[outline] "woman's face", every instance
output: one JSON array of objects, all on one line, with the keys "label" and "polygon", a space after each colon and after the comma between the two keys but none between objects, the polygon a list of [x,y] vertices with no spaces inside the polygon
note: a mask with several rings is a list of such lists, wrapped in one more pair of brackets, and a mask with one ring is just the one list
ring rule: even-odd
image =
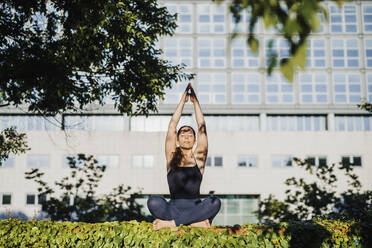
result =
[{"label": "woman's face", "polygon": [[189,127],[186,127],[182,128],[178,137],[177,145],[178,143],[180,147],[187,149],[189,149],[193,147],[195,143],[195,138],[192,129],[189,128]]}]

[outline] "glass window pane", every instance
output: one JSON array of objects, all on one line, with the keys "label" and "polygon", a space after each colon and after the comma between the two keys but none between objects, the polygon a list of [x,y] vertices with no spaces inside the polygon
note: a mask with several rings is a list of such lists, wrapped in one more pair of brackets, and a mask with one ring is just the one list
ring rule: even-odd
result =
[{"label": "glass window pane", "polygon": [[243,167],[247,166],[246,158],[243,156],[238,156],[237,158],[237,162],[239,167]]},{"label": "glass window pane", "polygon": [[236,214],[240,212],[240,209],[239,202],[233,199],[229,199],[226,201],[227,209],[227,213],[230,214]]},{"label": "glass window pane", "polygon": [[2,204],[5,205],[11,205],[11,195],[9,194],[3,194],[2,197]]},{"label": "glass window pane", "polygon": [[217,166],[222,166],[223,164],[223,158],[218,156],[219,157],[214,157],[214,165]]},{"label": "glass window pane", "polygon": [[26,199],[26,204],[29,205],[34,205],[35,203],[35,199],[36,199],[34,194],[27,194]]}]

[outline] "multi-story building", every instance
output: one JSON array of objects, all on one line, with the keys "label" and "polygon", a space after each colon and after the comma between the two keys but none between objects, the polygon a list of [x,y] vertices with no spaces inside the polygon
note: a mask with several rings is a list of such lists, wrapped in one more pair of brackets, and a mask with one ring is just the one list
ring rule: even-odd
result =
[{"label": "multi-story building", "polygon": [[[308,43],[307,70],[295,72],[293,83],[288,83],[276,68],[270,77],[266,71],[269,41],[273,39],[273,48],[281,58],[288,56],[288,47],[284,39],[272,30],[264,30],[263,22],[258,22],[255,31],[260,44],[258,56],[251,52],[246,42],[249,13],[244,12],[240,23],[235,24],[232,16],[229,12],[227,1],[220,5],[205,0],[177,1],[179,0],[160,1],[173,13],[178,13],[178,27],[174,36],[160,38],[158,45],[164,52],[164,57],[174,63],[183,63],[187,66],[185,71],[197,75],[192,82],[202,108],[207,126],[209,147],[207,163],[201,189],[202,195],[208,195],[211,190],[222,199],[222,207],[213,224],[232,224],[258,221],[252,212],[256,209],[259,200],[272,193],[280,199],[284,197],[285,179],[294,176],[306,177],[305,173],[294,165],[292,157],[307,158],[315,164],[346,162],[352,163],[365,189],[372,189],[372,116],[356,107],[362,98],[372,101],[372,1],[356,1],[343,4],[342,9],[330,2],[323,2],[329,13],[329,22],[322,21],[319,32],[312,34]],[[26,132],[31,150],[24,154],[10,157],[0,169],[0,210],[6,214],[6,210],[19,211],[30,217],[37,215],[39,209],[35,182],[24,179],[24,172],[36,166],[45,172],[50,183],[69,174],[65,156],[78,153],[92,154],[108,166],[99,189],[99,193],[107,193],[114,187],[122,183],[142,190],[144,197],[141,202],[145,203],[147,196],[152,194],[169,195],[166,177],[166,166],[164,146],[168,124],[188,82],[180,82],[166,92],[165,101],[159,101],[159,112],[148,117],[130,117],[118,114],[110,101],[103,107],[94,106],[84,115],[66,113],[56,119],[30,115],[20,108],[0,108],[0,128],[14,125]],[[179,125],[189,124],[197,130],[193,106],[189,101],[185,106]],[[229,40],[234,31],[240,32],[236,39]],[[344,189],[346,184],[341,181],[339,190]],[[148,213],[146,205],[144,211]]]}]

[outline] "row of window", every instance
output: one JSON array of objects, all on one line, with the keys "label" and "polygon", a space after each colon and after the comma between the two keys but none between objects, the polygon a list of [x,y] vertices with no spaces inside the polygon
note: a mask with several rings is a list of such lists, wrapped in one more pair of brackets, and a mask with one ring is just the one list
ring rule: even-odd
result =
[{"label": "row of window", "polygon": [[[258,115],[205,115],[204,118],[207,124],[208,131],[215,132],[230,132],[259,131],[264,129],[268,131],[325,131],[330,129],[326,115],[266,115],[266,127],[261,127],[260,118]],[[143,132],[167,132],[171,116],[167,115],[147,116],[139,116],[130,118],[118,115],[98,116],[95,115],[77,116],[63,115],[64,126],[66,130],[124,131]],[[60,122],[55,120],[54,117],[48,117],[21,115],[0,115],[0,130],[13,126],[16,126],[18,130],[22,131],[45,130],[60,130],[59,125]],[[334,120],[334,131],[372,131],[372,116],[364,115],[335,115]],[[196,127],[196,123],[192,116],[185,115],[182,119],[182,123],[178,124],[178,129],[181,125],[186,124]],[[29,129],[29,121],[37,123],[37,130],[33,127]]]},{"label": "row of window", "polygon": [[[196,89],[200,104],[228,104],[227,95],[231,91],[231,104],[292,104],[296,103],[296,97],[300,104],[356,104],[360,103],[363,96],[366,95],[368,101],[372,102],[372,73],[363,74],[356,72],[351,72],[347,73],[334,71],[330,78],[326,72],[309,73],[299,73],[298,78],[298,82],[290,83],[285,79],[283,75],[276,73],[265,77],[261,74],[256,72],[232,72],[227,79],[228,74],[224,72],[198,73],[196,78],[198,82]],[[187,82],[180,82],[171,89],[165,91],[166,95],[163,104],[177,104],[187,86]],[[266,95],[262,100],[262,93]],[[299,89],[294,89],[296,85]]]},{"label": "row of window", "polygon": [[[258,155],[238,155],[237,158],[237,167],[258,167]],[[273,167],[285,167],[293,165],[293,157],[289,155],[271,155],[271,163]],[[355,166],[362,166],[362,160],[361,156],[342,156],[340,161],[344,164]],[[327,156],[309,156],[304,159],[312,165],[317,166],[327,165]],[[221,167],[223,166],[223,156],[209,156],[206,162],[206,166]]]},{"label": "row of window", "polygon": [[[145,155],[132,155],[132,168],[155,168],[154,155],[147,154]],[[27,155],[27,166],[32,168],[37,167],[50,167],[49,155]],[[258,167],[258,155],[238,155],[235,163],[237,167]],[[106,165],[107,168],[119,168],[119,155],[108,155],[102,156],[96,156],[99,165]],[[292,166],[292,156],[286,155],[271,155],[271,163],[273,167]],[[223,156],[208,156],[205,165],[212,167],[223,167]],[[361,156],[341,156],[341,162],[349,161],[350,164],[356,166],[362,166],[362,161]],[[327,164],[327,160],[326,156],[310,156],[306,158],[312,165],[323,165]],[[0,163],[0,167],[14,167],[15,161],[14,156],[10,156],[5,162]],[[66,156],[64,156],[62,168],[68,168],[69,166],[68,161]],[[83,165],[76,164],[78,167]]]},{"label": "row of window", "polygon": [[[295,82],[289,83],[280,73],[274,73],[269,77],[257,72],[234,72],[230,73],[222,72],[197,73],[195,89],[198,99],[201,104],[232,104],[237,106],[243,104],[298,104],[338,104],[358,104],[365,98],[372,103],[372,73],[346,72],[339,72],[333,71],[331,75],[325,72],[300,72]],[[60,120],[52,120],[46,119],[42,122],[35,117],[28,118],[27,123],[23,122],[18,123],[21,129],[34,130],[38,130],[42,129],[51,130],[55,128],[53,124],[57,123],[61,124]],[[187,86],[187,82],[179,82],[170,89],[165,89],[165,99],[159,104],[178,104]],[[104,115],[100,116],[96,115],[96,126],[92,127],[88,126],[85,128],[98,130],[105,129],[107,123],[112,118],[112,130],[120,130],[124,123],[118,123],[115,117]],[[76,126],[83,126],[87,124],[82,117],[76,117],[70,116],[69,119]],[[106,103],[113,103],[112,100],[107,100]],[[68,126],[69,122],[64,124]]]},{"label": "row of window", "polygon": [[[166,0],[165,5],[170,13],[175,14],[177,12],[178,16],[176,33],[181,33],[185,34],[192,33],[216,33],[239,32],[249,32],[249,24],[251,16],[249,11],[247,10],[241,12],[241,17],[239,21],[230,14],[228,5],[224,4],[219,5],[212,3],[184,4],[186,3],[179,4]],[[333,34],[342,33],[340,34],[348,33],[352,34],[360,32],[368,33],[372,33],[372,5],[367,3],[361,5],[350,3],[343,3],[341,7],[330,3],[322,5],[328,10],[330,19],[327,23],[319,13],[321,24],[317,33],[322,33],[329,32]],[[260,20],[255,27],[255,32],[263,32],[259,26]],[[193,27],[194,12],[196,16],[195,20],[197,23],[195,31]],[[264,32],[273,33],[276,31],[272,29]],[[358,27],[359,19],[361,19],[362,27]],[[228,30],[228,26],[230,26],[230,30]]]},{"label": "row of window", "polygon": [[[285,79],[283,75],[276,73],[265,77],[261,74],[256,72],[235,72],[228,74],[225,72],[212,72],[208,73],[198,73],[197,78],[198,84],[194,87],[197,93],[198,99],[201,104],[231,104],[235,105],[248,104],[297,104],[295,103],[304,104],[359,104],[366,95],[367,101],[372,102],[372,73],[363,74],[355,72],[333,72],[330,78],[326,72],[308,73],[300,73],[298,76],[298,82],[290,83]],[[187,86],[187,82],[179,82],[170,89],[168,87],[165,91],[165,100],[160,104],[178,104]],[[46,120],[40,123],[36,116],[34,119],[29,118],[27,123],[19,123],[22,129],[33,130],[40,130],[44,125],[46,130],[53,130],[53,123],[58,122]],[[94,129],[99,130],[105,128],[105,124],[109,121],[111,117],[106,115],[100,116],[96,115],[97,123]],[[77,126],[85,125],[83,117],[77,117],[76,122],[71,115],[68,119]],[[116,130],[120,129],[122,125],[113,120],[112,130]],[[100,123],[97,119],[101,119]]]},{"label": "row of window", "polygon": [[[230,45],[228,37],[224,38],[202,38],[204,37],[195,38],[195,45],[193,38],[181,38],[173,37],[164,39],[163,49],[165,58],[175,64],[179,64],[183,63],[190,68],[194,67],[203,68],[224,68],[228,67],[227,60],[230,64],[231,68],[257,68],[265,65],[261,63],[260,54],[254,54],[250,49],[245,38],[236,38],[232,40]],[[362,45],[358,38],[331,38],[330,40],[322,38],[310,38],[308,41],[306,63],[307,68],[324,68],[328,67],[339,68],[359,68],[361,67],[372,68],[372,39],[366,37]],[[271,38],[267,37],[261,41],[265,44],[263,57],[266,57],[266,66],[269,65],[269,58],[273,53],[277,54],[280,59],[289,57],[289,46],[287,41],[282,38],[277,38],[271,41],[273,46],[269,46]],[[196,49],[197,66],[193,63],[194,49]],[[331,65],[326,61],[329,56]],[[329,46],[332,50],[327,50]],[[230,53],[226,52],[230,49]]]}]

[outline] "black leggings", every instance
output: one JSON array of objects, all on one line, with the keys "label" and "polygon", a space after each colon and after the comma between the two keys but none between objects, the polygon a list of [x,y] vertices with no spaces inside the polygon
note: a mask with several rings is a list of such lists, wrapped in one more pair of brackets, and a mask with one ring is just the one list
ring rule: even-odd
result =
[{"label": "black leggings", "polygon": [[203,200],[203,202],[200,198],[188,199],[172,199],[167,202],[163,197],[157,196],[151,196],[147,201],[147,205],[149,210],[154,217],[158,219],[167,220],[174,220],[177,227],[181,224],[187,225],[193,223],[202,221],[208,219],[210,224],[212,224],[213,219],[217,214],[220,209],[221,205],[220,199],[215,196],[210,196]]}]

